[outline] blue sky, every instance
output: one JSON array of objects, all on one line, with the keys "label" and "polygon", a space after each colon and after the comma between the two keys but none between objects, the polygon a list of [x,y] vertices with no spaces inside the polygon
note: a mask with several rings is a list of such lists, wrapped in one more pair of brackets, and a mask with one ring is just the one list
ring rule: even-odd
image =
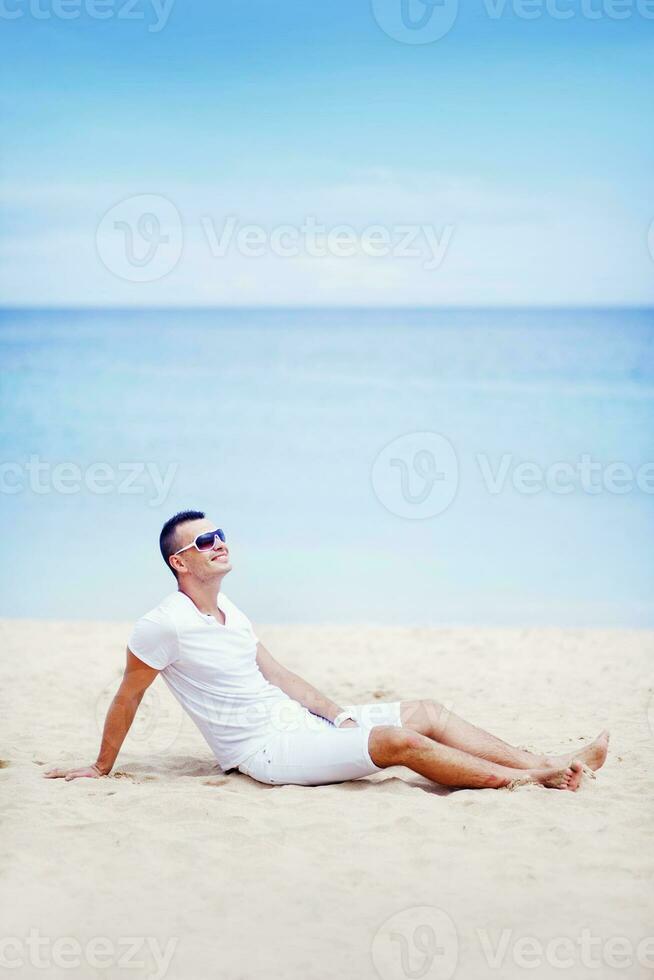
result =
[{"label": "blue sky", "polygon": [[[104,0],[105,20],[92,16],[91,0],[3,0],[1,37],[3,141],[0,186],[3,209],[0,286],[5,304],[28,305],[467,305],[650,304],[654,298],[654,261],[647,239],[654,212],[652,108],[654,88],[654,4],[642,0],[530,0],[535,19],[522,17],[516,0],[507,0],[500,16],[490,0],[461,0],[451,30],[430,43],[406,43],[381,29],[396,22],[400,0],[365,2],[218,2],[167,0]],[[111,259],[124,234],[101,218],[119,202],[138,199],[131,212],[118,214],[121,229],[136,221],[145,195],[175,256],[174,265],[146,281],[136,281]],[[356,236],[353,256],[308,254],[303,230],[308,215],[327,229],[349,225]],[[237,228],[254,224],[267,238],[261,255],[245,254],[233,243],[223,255],[212,249],[207,228],[218,237],[230,215]],[[417,255],[400,255],[398,228],[428,226],[441,248],[437,262],[425,234],[416,234]],[[386,228],[394,248],[382,257],[362,251],[361,236],[372,225]],[[297,254],[281,257],[270,244],[270,232],[281,225],[297,229]],[[410,0],[414,17],[424,11],[422,0]],[[97,236],[118,235],[112,246]]]}]

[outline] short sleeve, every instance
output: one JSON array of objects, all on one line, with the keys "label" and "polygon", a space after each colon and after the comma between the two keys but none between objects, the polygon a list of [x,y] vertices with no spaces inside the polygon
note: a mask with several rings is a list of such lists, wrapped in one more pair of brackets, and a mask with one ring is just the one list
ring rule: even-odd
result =
[{"label": "short sleeve", "polygon": [[178,658],[178,645],[176,631],[172,623],[150,618],[146,615],[137,621],[128,640],[128,647],[138,659],[154,669],[162,670]]}]

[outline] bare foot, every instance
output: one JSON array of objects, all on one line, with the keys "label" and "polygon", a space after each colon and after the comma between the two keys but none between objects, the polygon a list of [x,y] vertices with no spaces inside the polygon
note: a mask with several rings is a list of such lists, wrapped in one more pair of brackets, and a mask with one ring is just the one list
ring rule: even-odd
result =
[{"label": "bare foot", "polygon": [[579,787],[582,776],[583,770],[582,764],[578,761],[572,761],[568,766],[563,768],[531,771],[532,781],[549,788],[553,788],[565,790],[576,791]]},{"label": "bare foot", "polygon": [[559,756],[548,757],[548,760],[552,766],[569,766],[574,760],[578,760],[584,765],[595,771],[599,769],[603,766],[607,756],[609,739],[609,732],[605,730],[598,735],[596,739],[580,750],[576,750],[571,754]]}]

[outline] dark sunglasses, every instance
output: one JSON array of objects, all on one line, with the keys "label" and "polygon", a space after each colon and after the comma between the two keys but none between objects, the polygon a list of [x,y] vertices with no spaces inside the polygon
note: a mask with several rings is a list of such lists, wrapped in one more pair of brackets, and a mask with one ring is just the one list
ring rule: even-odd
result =
[{"label": "dark sunglasses", "polygon": [[194,547],[199,552],[207,552],[213,550],[217,539],[224,543],[226,540],[224,532],[221,528],[215,530],[201,533],[196,537],[194,541],[175,552],[174,555],[178,555],[188,549]]}]

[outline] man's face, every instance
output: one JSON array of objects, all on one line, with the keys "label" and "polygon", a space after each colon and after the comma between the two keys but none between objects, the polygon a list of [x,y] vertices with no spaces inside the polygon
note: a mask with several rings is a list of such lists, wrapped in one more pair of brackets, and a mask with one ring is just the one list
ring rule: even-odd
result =
[{"label": "man's face", "polygon": [[[216,537],[213,549],[208,552],[200,552],[194,547],[190,547],[171,559],[179,576],[190,575],[199,581],[206,582],[221,577],[231,570],[232,566],[229,560],[229,549],[225,543]],[[176,530],[176,551],[192,543],[199,534],[217,529],[218,525],[207,519],[184,522]]]}]

